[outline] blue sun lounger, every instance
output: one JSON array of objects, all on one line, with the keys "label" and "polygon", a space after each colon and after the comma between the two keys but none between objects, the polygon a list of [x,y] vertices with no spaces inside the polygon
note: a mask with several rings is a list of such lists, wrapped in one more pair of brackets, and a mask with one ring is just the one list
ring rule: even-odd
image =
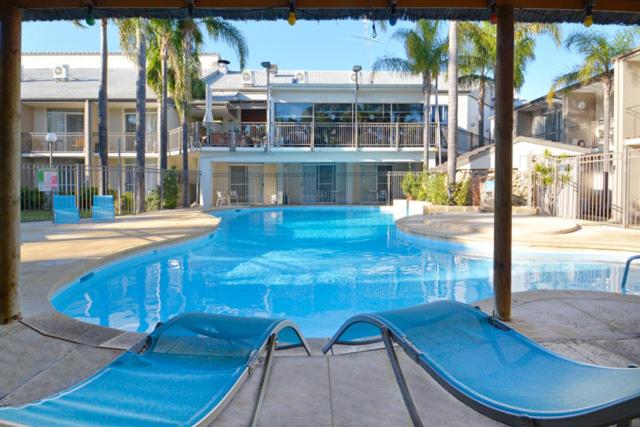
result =
[{"label": "blue sun lounger", "polygon": [[113,195],[94,195],[92,203],[92,222],[104,222],[113,221],[115,218],[114,204],[114,200]]},{"label": "blue sun lounger", "polygon": [[528,426],[602,426],[614,424],[627,425],[632,419],[640,416],[640,369],[626,368],[608,368],[576,362],[553,353],[492,317],[470,306],[455,302],[442,301],[398,310],[356,316],[348,320],[323,349],[326,354],[335,344],[354,345],[383,340],[404,401],[415,426],[423,425],[407,386],[394,349],[394,341],[445,389],[468,406],[495,420],[509,425]]},{"label": "blue sun lounger", "polygon": [[80,221],[79,211],[76,205],[76,200],[74,195],[53,195],[53,202],[54,224],[74,224]]},{"label": "blue sun lounger", "polygon": [[176,426],[207,425],[219,414],[254,368],[261,353],[266,352],[259,393],[254,412],[254,424],[261,405],[272,365],[271,361],[274,350],[302,346],[309,352],[307,345],[294,323],[288,321],[263,318],[250,318],[194,313],[179,316],[159,327],[131,350],[120,356],[99,372],[80,383],[51,397],[16,408],[0,408],[0,424],[40,426]]}]

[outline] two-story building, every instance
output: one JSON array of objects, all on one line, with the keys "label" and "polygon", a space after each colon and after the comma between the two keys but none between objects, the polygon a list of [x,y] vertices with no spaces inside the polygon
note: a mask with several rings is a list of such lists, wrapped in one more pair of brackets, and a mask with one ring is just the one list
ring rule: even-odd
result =
[{"label": "two-story building", "polygon": [[[230,194],[233,202],[256,204],[283,203],[295,204],[316,203],[384,203],[399,194],[399,182],[389,178],[405,171],[422,169],[423,156],[423,134],[426,122],[431,135],[429,162],[431,167],[446,160],[446,141],[448,116],[446,79],[442,78],[438,92],[432,95],[430,117],[425,122],[423,115],[423,97],[420,77],[391,72],[284,70],[271,66],[268,75],[266,69],[237,71],[229,70],[227,61],[220,61],[218,69],[204,78],[210,96],[201,114],[210,114],[206,128],[198,129],[199,167],[202,172],[202,204],[206,206],[230,202],[225,198]],[[460,90],[458,102],[458,152],[466,152],[478,145],[477,126],[478,109],[477,90]],[[488,132],[486,142],[490,143]]]}]

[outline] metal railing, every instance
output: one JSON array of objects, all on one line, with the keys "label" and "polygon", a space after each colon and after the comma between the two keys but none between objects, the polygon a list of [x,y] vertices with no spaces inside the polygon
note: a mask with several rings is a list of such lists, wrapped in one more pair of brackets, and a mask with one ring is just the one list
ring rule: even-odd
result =
[{"label": "metal railing", "polygon": [[56,133],[57,140],[54,144],[46,141],[47,132],[30,132],[22,134],[22,153],[49,153],[50,149],[54,153],[80,153],[84,152],[85,146],[85,138],[84,133]]},{"label": "metal railing", "polygon": [[[557,158],[531,157],[529,161],[531,197],[530,204],[539,208],[545,214],[587,221],[601,222],[626,227],[640,227],[640,150],[627,149],[622,152],[590,154],[568,158]],[[536,164],[541,165],[536,173]]]},{"label": "metal railing", "polygon": [[[266,140],[267,127],[265,123],[241,122],[243,123],[235,123],[213,124],[208,130],[200,128],[197,133],[200,135],[200,145],[206,147],[259,147],[263,146]],[[191,128],[195,131],[195,126]]]},{"label": "metal railing", "polygon": [[[137,184],[139,175],[135,166],[109,167],[74,165],[54,165],[50,169],[48,166],[33,164],[22,164],[21,169],[21,221],[53,220],[52,203],[52,196],[57,194],[74,195],[81,217],[91,217],[93,196],[100,194],[101,183],[106,181],[106,194],[114,195],[114,208],[117,215],[135,214],[137,206],[139,186]],[[185,199],[189,205],[198,199],[200,176],[198,171],[189,172],[186,177],[189,182],[189,192],[184,195],[182,182],[185,177],[182,171],[173,169],[165,170],[146,168],[143,173],[145,185],[145,211],[182,207]],[[51,190],[45,191],[38,180],[39,170],[55,170],[57,183]]]},{"label": "metal railing", "polygon": [[358,173],[336,173],[326,176],[316,173],[303,173],[285,172],[281,173],[249,172],[244,173],[230,172],[228,173],[212,173],[212,198],[211,203],[215,206],[236,204],[243,205],[311,205],[324,204],[357,205],[379,205],[392,204],[393,199],[405,198],[401,184],[403,178],[408,172]]},{"label": "metal railing", "polygon": [[274,140],[271,145],[274,147],[311,147],[313,139],[313,123],[276,123],[273,124],[274,129],[273,130]]},{"label": "metal railing", "polygon": [[[136,132],[108,132],[108,150],[110,154],[136,154]],[[156,133],[145,133],[145,153],[158,153],[159,149],[158,144],[158,139]],[[96,143],[98,138],[97,133],[95,133],[94,136]]]}]

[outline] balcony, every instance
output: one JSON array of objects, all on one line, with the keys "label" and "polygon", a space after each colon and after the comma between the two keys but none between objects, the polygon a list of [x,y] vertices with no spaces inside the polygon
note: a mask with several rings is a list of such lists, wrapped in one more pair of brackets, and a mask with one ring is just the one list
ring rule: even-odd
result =
[{"label": "balcony", "polygon": [[51,152],[55,154],[83,154],[85,147],[85,140],[84,133],[56,133],[57,141],[51,145],[46,140],[47,132],[30,132],[22,134],[22,153],[37,154],[48,154]]},{"label": "balcony", "polygon": [[[136,132],[108,132],[108,151],[110,155],[131,155],[136,153]],[[158,153],[159,147],[158,139],[156,133],[145,133],[145,152],[153,154]],[[93,138],[95,145],[94,150],[95,154],[99,152],[98,141],[98,133],[93,133]]]}]

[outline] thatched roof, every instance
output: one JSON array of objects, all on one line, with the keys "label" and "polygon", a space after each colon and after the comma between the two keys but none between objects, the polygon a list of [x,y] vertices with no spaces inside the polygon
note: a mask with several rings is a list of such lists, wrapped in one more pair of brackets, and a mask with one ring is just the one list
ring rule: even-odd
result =
[{"label": "thatched roof", "polygon": [[[138,17],[179,18],[212,16],[232,20],[271,20],[286,19],[289,11],[289,0],[192,0],[193,7],[188,8],[189,0],[137,0],[133,1],[101,0],[13,0],[23,8],[23,20],[69,20],[86,18],[89,4],[93,4],[93,16],[97,18]],[[399,19],[413,21],[421,18],[447,20],[487,20],[490,14],[488,6],[491,0],[396,0],[296,0],[297,19],[306,20],[334,20],[367,18],[386,21],[391,15],[390,3],[397,3],[395,14]],[[515,12],[516,20],[524,22],[583,22],[585,0],[499,0],[498,3],[513,3],[516,8]],[[640,24],[640,1],[626,0],[608,0],[597,2],[593,9],[594,22],[600,24],[614,24],[635,25]]]}]

